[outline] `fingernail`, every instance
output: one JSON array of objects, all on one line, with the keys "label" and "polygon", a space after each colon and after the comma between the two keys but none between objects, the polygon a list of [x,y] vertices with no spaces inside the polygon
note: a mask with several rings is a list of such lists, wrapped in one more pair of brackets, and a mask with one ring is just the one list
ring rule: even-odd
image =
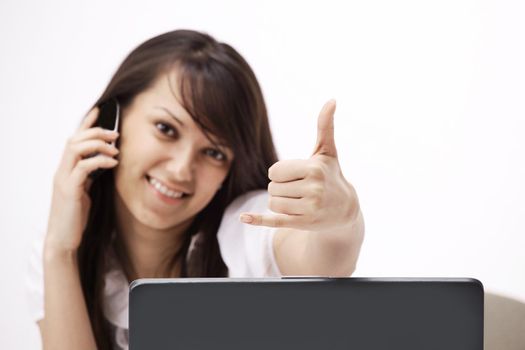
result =
[{"label": "fingernail", "polygon": [[242,214],[240,218],[241,221],[245,223],[251,223],[253,221],[253,217],[249,215],[243,214]]}]

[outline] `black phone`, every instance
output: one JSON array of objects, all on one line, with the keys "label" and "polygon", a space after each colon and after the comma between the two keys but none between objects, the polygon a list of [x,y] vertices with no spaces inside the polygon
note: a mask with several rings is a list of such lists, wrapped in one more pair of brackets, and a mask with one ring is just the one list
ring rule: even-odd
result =
[{"label": "black phone", "polygon": [[[115,98],[113,98],[98,105],[99,110],[99,114],[97,120],[93,126],[96,127],[101,127],[105,129],[111,130],[118,131],[119,126],[120,112],[120,106],[118,102]],[[99,168],[88,175],[93,181],[100,176],[107,169]],[[98,155],[98,153],[95,153],[88,156],[88,157],[92,157]],[[111,142],[112,145],[115,145],[115,142]]]}]

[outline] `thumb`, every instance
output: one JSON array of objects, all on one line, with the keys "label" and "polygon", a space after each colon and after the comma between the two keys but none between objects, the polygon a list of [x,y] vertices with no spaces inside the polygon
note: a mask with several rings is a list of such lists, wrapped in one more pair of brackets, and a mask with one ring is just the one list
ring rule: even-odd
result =
[{"label": "thumb", "polygon": [[323,155],[335,157],[337,158],[337,152],[335,144],[334,135],[334,115],[336,107],[336,103],[335,99],[332,99],[325,103],[325,104],[321,110],[318,119],[317,139],[313,154],[311,155]]}]

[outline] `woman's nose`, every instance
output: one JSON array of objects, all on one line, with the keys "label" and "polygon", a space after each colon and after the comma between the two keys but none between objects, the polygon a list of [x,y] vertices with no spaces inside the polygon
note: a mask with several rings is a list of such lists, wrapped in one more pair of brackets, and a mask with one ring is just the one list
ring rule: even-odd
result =
[{"label": "woman's nose", "polygon": [[171,158],[167,165],[167,169],[168,173],[174,177],[178,182],[192,182],[194,163],[191,149],[181,150],[179,149]]}]

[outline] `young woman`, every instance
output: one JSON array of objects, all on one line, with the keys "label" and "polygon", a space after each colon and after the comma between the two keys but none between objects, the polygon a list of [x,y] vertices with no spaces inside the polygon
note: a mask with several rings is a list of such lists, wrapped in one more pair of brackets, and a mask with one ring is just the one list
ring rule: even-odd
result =
[{"label": "young woman", "polygon": [[[287,275],[315,275],[350,276],[354,271],[364,233],[364,225],[356,193],[340,172],[333,136],[334,101],[327,102],[319,117],[318,140],[313,156],[307,160],[277,161],[262,93],[254,74],[244,59],[230,46],[200,32],[177,30],[150,39],[131,52],[121,65],[74,135],[67,142],[60,165],[55,174],[51,209],[45,238],[35,251],[29,281],[32,310],[40,328],[44,349],[127,349],[127,285],[136,278],[200,276],[258,277]],[[114,98],[121,106],[120,134],[93,126],[97,118],[100,104]],[[93,181],[88,174],[99,168],[107,169]],[[249,214],[252,223],[241,223],[240,214]]]}]

